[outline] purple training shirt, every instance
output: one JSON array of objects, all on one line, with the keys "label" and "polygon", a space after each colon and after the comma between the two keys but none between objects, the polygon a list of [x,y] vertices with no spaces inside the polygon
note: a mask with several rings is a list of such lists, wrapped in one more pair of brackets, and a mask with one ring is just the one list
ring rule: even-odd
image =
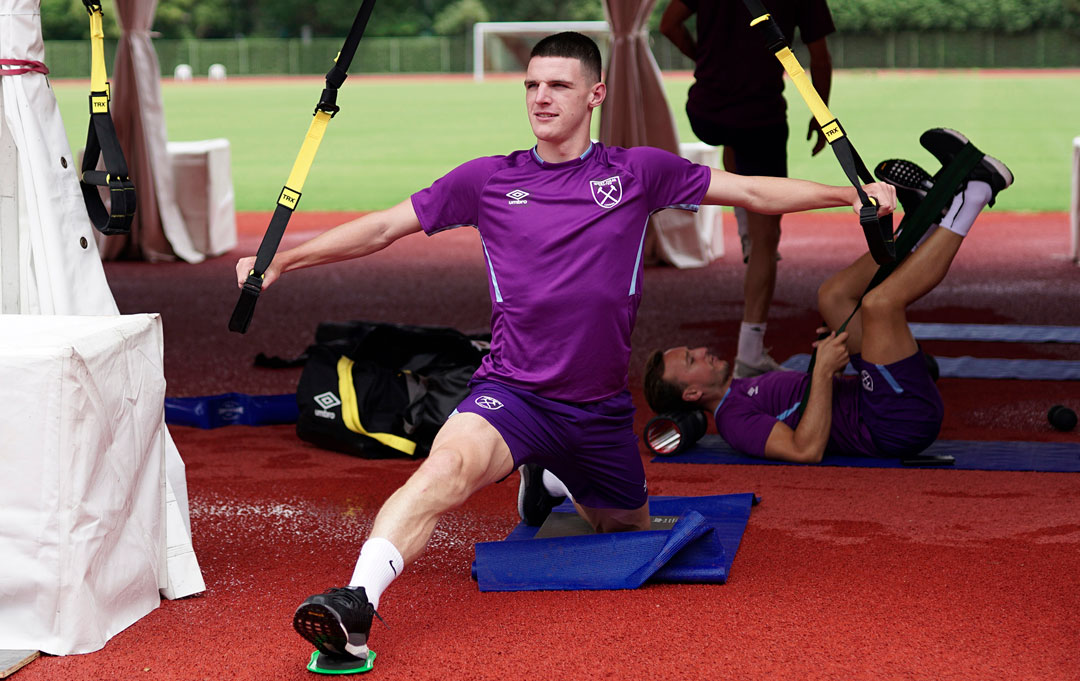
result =
[{"label": "purple training shirt", "polygon": [[641,295],[643,242],[649,215],[668,206],[696,211],[710,183],[710,169],[654,147],[620,148],[594,143],[580,158],[561,163],[545,163],[532,149],[477,159],[463,164],[412,197],[412,205],[427,234],[469,224],[479,230],[489,271],[489,288],[492,301],[492,349],[474,376],[516,386],[550,399],[581,403],[601,401],[626,390],[631,336]]},{"label": "purple training shirt", "polygon": [[[714,414],[717,431],[732,448],[749,455],[764,457],[766,440],[779,420],[795,430],[800,419],[798,408],[811,374],[792,371],[774,371],[750,378],[732,380],[730,387]],[[877,449],[868,431],[859,419],[859,393],[861,388],[857,377],[838,376],[833,378],[832,417],[829,441],[826,448],[831,453],[853,455],[875,455]]]}]

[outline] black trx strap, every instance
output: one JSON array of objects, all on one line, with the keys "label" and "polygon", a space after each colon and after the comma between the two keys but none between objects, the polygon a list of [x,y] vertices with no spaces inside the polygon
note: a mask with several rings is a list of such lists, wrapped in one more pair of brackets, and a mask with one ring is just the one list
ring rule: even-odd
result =
[{"label": "black trx strap", "polygon": [[337,92],[347,76],[347,72],[372,12],[375,0],[364,0],[357,14],[344,44],[326,78],[326,85],[315,108],[314,117],[290,174],[280,194],[268,228],[257,252],[255,264],[247,277],[229,322],[229,329],[234,332],[245,333],[253,316],[255,306],[262,288],[263,276],[272,261],[289,220],[298,203],[305,180],[329,121],[339,110],[336,101]]},{"label": "black trx strap", "polygon": [[772,51],[796,86],[814,116],[848,179],[854,187],[862,204],[860,211],[860,222],[871,254],[878,265],[890,262],[896,257],[891,215],[878,217],[876,202],[863,191],[862,184],[874,182],[873,178],[850,141],[839,121],[830,111],[814,87],[791,50],[781,29],[766,11],[760,0],[743,0],[751,16],[750,27],[756,27],[762,32],[768,49]]},{"label": "black trx strap", "polygon": [[[89,216],[96,229],[106,235],[129,234],[136,206],[135,188],[128,175],[128,169],[109,111],[110,91],[105,65],[103,39],[102,8],[100,2],[82,0],[90,16],[91,62],[90,121],[82,163],[80,184]],[[108,187],[110,194],[110,209],[106,209],[97,187]],[[104,158],[105,171],[96,170],[99,158]]]},{"label": "black trx strap", "polygon": [[[898,267],[928,230],[931,225],[937,222],[945,209],[967,177],[983,158],[984,154],[969,142],[957,154],[947,166],[942,167],[933,179],[933,187],[912,214],[906,214],[899,226],[896,244],[896,259],[880,266],[864,291],[863,296],[878,285]],[[816,360],[816,348],[812,355],[807,371],[812,377],[805,389],[798,408],[800,416],[805,410],[811,387],[813,370]],[[837,334],[842,333],[861,306],[862,295],[848,317],[836,330]]]}]

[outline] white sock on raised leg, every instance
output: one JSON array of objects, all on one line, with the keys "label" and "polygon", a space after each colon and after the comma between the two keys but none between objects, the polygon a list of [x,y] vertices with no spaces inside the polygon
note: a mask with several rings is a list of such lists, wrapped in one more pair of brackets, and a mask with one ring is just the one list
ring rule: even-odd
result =
[{"label": "white sock on raised leg", "polygon": [[954,197],[952,204],[939,225],[963,237],[967,235],[970,228],[979,214],[986,206],[992,197],[992,189],[988,183],[980,181],[969,181],[965,189]]}]

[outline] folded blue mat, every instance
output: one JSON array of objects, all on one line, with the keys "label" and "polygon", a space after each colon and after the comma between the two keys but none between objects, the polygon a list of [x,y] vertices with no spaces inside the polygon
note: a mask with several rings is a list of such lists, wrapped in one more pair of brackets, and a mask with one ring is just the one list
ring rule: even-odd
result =
[{"label": "folded blue mat", "polygon": [[[1062,472],[1080,472],[1080,443],[1060,442],[1008,442],[939,440],[921,454],[928,456],[952,455],[956,461],[951,465],[931,467],[937,469]],[[801,464],[752,457],[733,451],[722,438],[716,435],[707,435],[686,452],[675,456],[652,458],[653,462],[666,463],[769,465],[814,465],[879,468],[917,468],[894,458],[855,457],[826,454],[820,464]]]},{"label": "folded blue mat", "polygon": [[[941,377],[997,379],[1058,380],[1080,380],[1080,361],[1066,360],[977,358],[968,356],[958,357],[943,357],[935,355]],[[781,364],[785,368],[800,371],[806,371],[810,358],[810,354],[796,354]],[[849,366],[845,373],[852,374],[854,370]]]},{"label": "folded blue mat", "polygon": [[[634,589],[649,581],[680,583],[724,583],[727,579],[750,514],[751,507],[760,501],[753,493],[697,497],[674,497],[656,496],[648,498],[652,516],[679,516],[672,529],[556,537],[534,538],[539,528],[520,523],[502,542],[477,542],[472,572],[481,591]],[[551,513],[577,513],[567,500]]]},{"label": "folded blue mat", "polygon": [[236,393],[228,393],[214,396],[165,399],[165,419],[167,424],[211,429],[231,425],[261,426],[297,422],[298,408],[295,394],[271,395],[251,395]]},{"label": "folded blue mat", "polygon": [[1051,342],[1070,343],[1080,343],[1080,327],[1062,326],[1036,326],[980,324],[910,323],[910,327],[915,338],[930,340],[954,340],[1043,343]]}]

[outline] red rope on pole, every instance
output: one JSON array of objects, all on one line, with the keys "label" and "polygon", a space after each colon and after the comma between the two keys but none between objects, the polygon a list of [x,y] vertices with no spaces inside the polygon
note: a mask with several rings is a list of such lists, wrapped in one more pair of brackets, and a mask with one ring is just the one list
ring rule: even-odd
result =
[{"label": "red rope on pole", "polygon": [[16,59],[0,59],[0,76],[20,75],[32,72],[37,73],[48,74],[49,70],[43,62],[30,60]]}]

